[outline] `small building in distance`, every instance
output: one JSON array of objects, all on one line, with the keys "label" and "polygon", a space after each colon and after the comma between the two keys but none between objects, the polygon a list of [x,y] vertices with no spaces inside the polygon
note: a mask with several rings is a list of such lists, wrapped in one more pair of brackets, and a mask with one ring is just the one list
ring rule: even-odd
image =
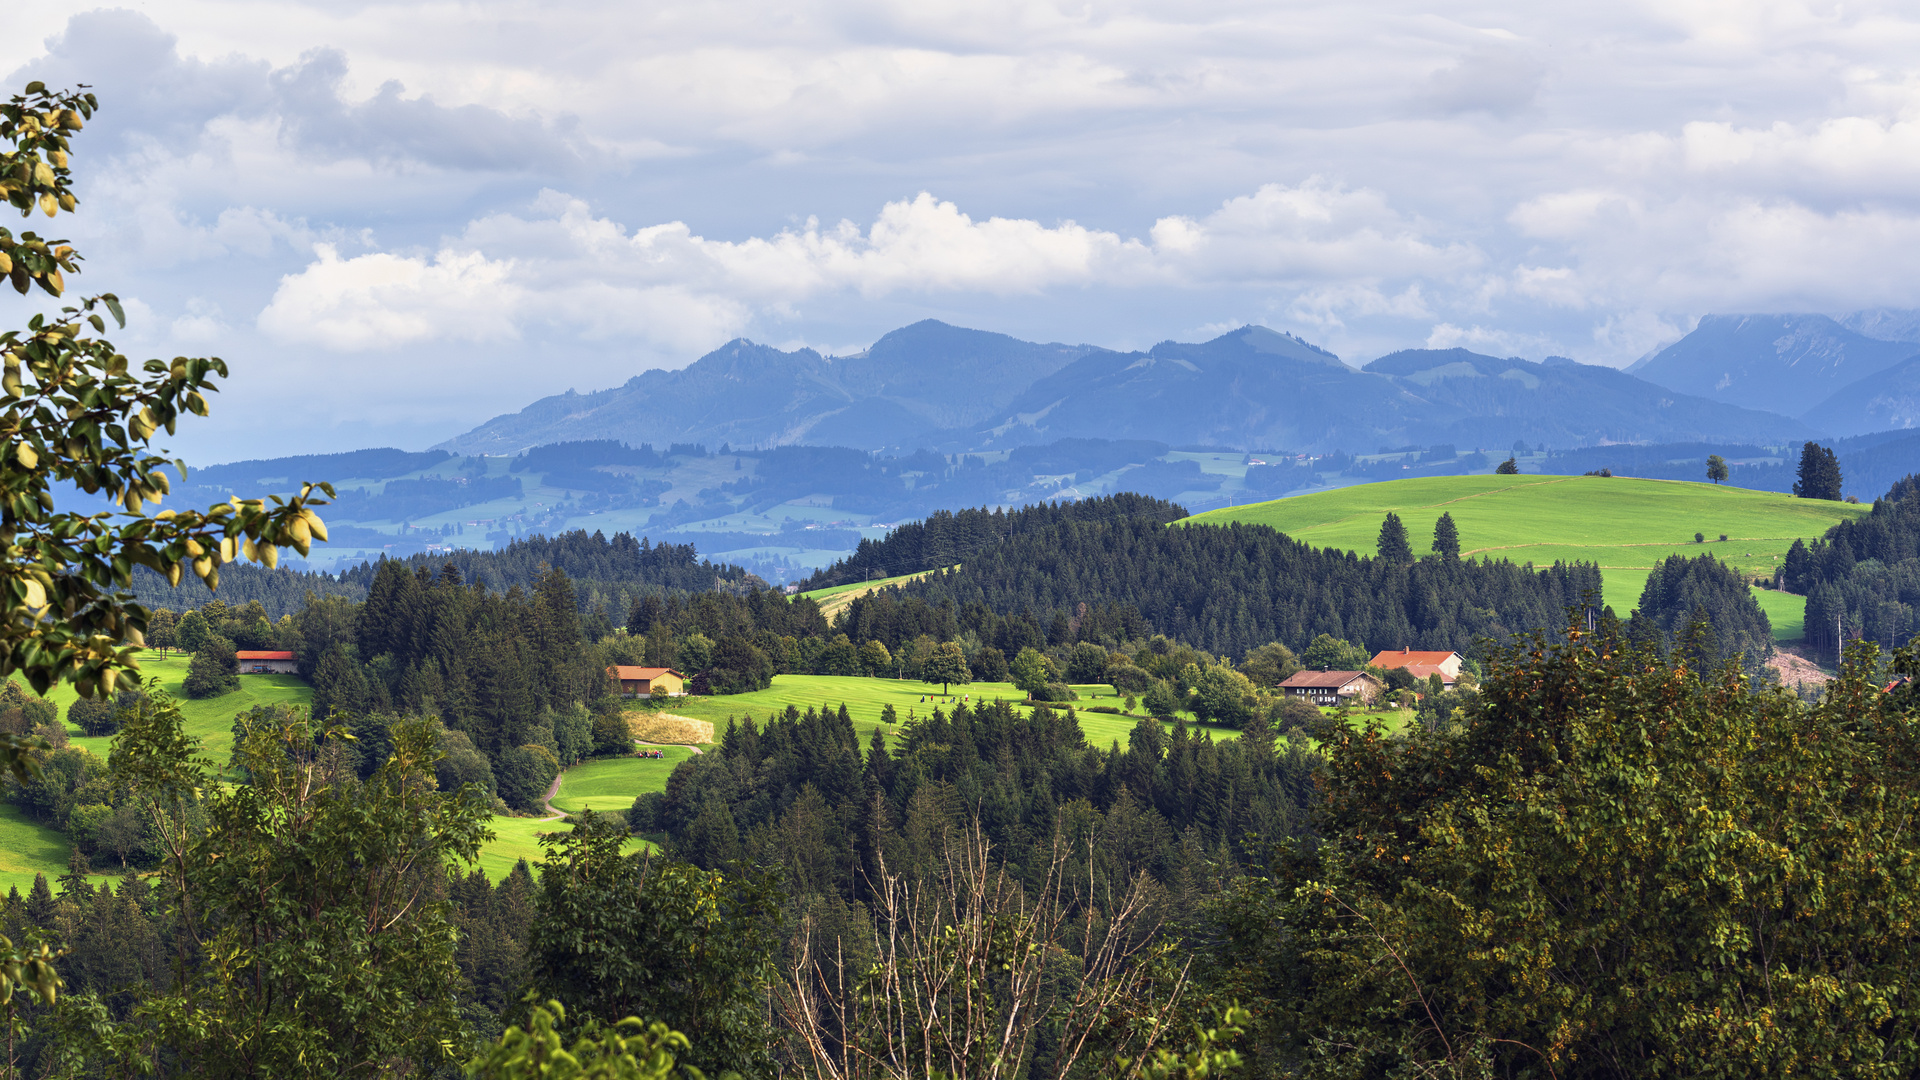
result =
[{"label": "small building in distance", "polygon": [[1364,671],[1300,671],[1278,684],[1286,696],[1303,698],[1316,705],[1337,706],[1344,699],[1358,698],[1362,702],[1374,702],[1385,688],[1381,682]]},{"label": "small building in distance", "polygon": [[686,676],[672,668],[617,665],[608,669],[609,676],[618,682],[622,696],[683,696],[686,692]]},{"label": "small building in distance", "polygon": [[235,653],[241,673],[276,673],[293,674],[297,672],[297,663],[293,651],[269,651],[239,650]]},{"label": "small building in distance", "polygon": [[1416,651],[1408,649],[1381,651],[1370,662],[1370,666],[1383,669],[1406,668],[1419,682],[1426,683],[1431,675],[1439,674],[1445,688],[1452,689],[1457,680],[1463,660],[1457,653],[1446,651]]}]

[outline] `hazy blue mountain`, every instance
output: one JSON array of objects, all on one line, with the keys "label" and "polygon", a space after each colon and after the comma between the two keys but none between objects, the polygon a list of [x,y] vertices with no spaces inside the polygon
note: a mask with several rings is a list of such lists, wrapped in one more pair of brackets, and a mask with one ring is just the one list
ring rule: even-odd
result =
[{"label": "hazy blue mountain", "polygon": [[519,412],[500,416],[436,448],[463,453],[513,454],[532,446],[572,440],[612,439],[663,446],[677,442],[755,446],[802,443],[842,445],[866,449],[928,445],[928,433],[969,425],[999,413],[1031,382],[1095,350],[1091,347],[1028,343],[1000,334],[959,328],[930,319],[890,333],[861,354],[828,358],[810,349],[787,352],[738,338],[678,371],[648,370],[617,388],[583,395],[572,392],[541,399]]},{"label": "hazy blue mountain", "polygon": [[1402,350],[1368,364],[1365,371],[1393,376],[1424,399],[1437,425],[1428,441],[1499,447],[1517,439],[1559,447],[1614,443],[1658,443],[1704,439],[1738,442],[1773,442],[1810,437],[1812,430],[1783,416],[1679,393],[1613,368],[1575,363],[1557,357],[1538,364],[1518,358],[1501,359],[1455,348],[1448,350]]},{"label": "hazy blue mountain", "polygon": [[1679,392],[1721,402],[1799,417],[1846,386],[1885,370],[1915,353],[1915,345],[1868,337],[1824,315],[1709,315],[1685,338],[1628,368],[1629,373]]},{"label": "hazy blue mountain", "polygon": [[999,423],[975,430],[974,442],[1002,446],[1067,437],[1118,436],[1233,447],[1368,451],[1380,446],[1445,443],[1503,449],[1516,440],[1562,446],[1608,441],[1777,441],[1808,437],[1810,429],[1788,418],[1681,395],[1619,371],[1567,362],[1535,363],[1454,350],[1408,350],[1382,357],[1358,372],[1308,343],[1261,327],[1246,327],[1200,345],[1161,343],[1145,354],[1093,353],[1038,381],[1015,401]]},{"label": "hazy blue mountain", "polygon": [[649,371],[610,391],[549,397],[440,445],[455,452],[499,454],[566,440],[617,439],[633,444],[836,445],[861,449],[975,451],[1050,443],[1063,438],[1151,439],[1171,444],[1318,451],[1439,443],[1502,449],[1518,439],[1563,447],[1606,441],[1689,441],[1776,442],[1807,437],[1810,429],[1785,417],[1676,393],[1619,371],[1554,358],[1543,364],[1458,350],[1412,350],[1391,354],[1358,371],[1307,341],[1263,327],[1245,327],[1203,343],[1162,342],[1146,352],[1123,353],[1089,346],[1043,345],[927,321],[889,334],[861,355],[835,358],[735,341],[679,371]]},{"label": "hazy blue mountain", "polygon": [[1295,448],[1373,446],[1384,432],[1396,432],[1412,423],[1421,402],[1391,382],[1355,371],[1333,355],[1292,336],[1261,327],[1246,327],[1202,344],[1162,342],[1145,353],[1094,352],[1032,383],[994,423],[961,436],[955,448],[1013,446],[1070,437],[1119,437],[1155,439],[1175,444]]},{"label": "hazy blue mountain", "polygon": [[1895,365],[1849,384],[1806,413],[1803,418],[1808,425],[1833,436],[1842,437],[1920,427],[1920,356],[1914,356]]}]

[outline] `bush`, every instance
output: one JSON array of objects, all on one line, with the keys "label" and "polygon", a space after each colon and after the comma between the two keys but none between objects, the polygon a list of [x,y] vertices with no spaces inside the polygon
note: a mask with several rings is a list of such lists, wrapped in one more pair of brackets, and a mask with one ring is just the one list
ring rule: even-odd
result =
[{"label": "bush", "polygon": [[1049,682],[1033,693],[1034,700],[1048,702],[1068,702],[1077,700],[1077,695],[1067,684],[1060,682]]},{"label": "bush", "polygon": [[1705,543],[1705,538],[1704,534],[1700,532],[1696,532],[1694,535],[1694,543]]},{"label": "bush", "polygon": [[1068,655],[1067,662],[1068,683],[1089,684],[1104,681],[1109,661],[1108,651],[1097,644],[1083,642],[1074,646]]},{"label": "bush", "polygon": [[77,699],[68,708],[67,721],[80,729],[84,735],[97,737],[114,735],[120,730],[122,710],[138,706],[145,698],[145,693],[137,688],[122,691],[112,699],[91,700],[84,698]]},{"label": "bush", "polygon": [[1277,729],[1283,732],[1304,729],[1323,715],[1317,706],[1301,696],[1288,696],[1281,703],[1278,710]]}]

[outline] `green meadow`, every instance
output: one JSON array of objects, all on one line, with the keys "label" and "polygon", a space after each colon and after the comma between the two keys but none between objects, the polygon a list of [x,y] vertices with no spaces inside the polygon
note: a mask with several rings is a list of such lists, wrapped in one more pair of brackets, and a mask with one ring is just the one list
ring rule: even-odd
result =
[{"label": "green meadow", "polygon": [[[1711,553],[1745,575],[1770,576],[1795,539],[1818,537],[1837,522],[1869,513],[1869,507],[1710,484],[1625,478],[1489,475],[1408,479],[1358,486],[1206,512],[1180,524],[1223,524],[1235,521],[1265,524],[1309,544],[1372,553],[1384,514],[1392,510],[1403,519],[1417,554],[1427,552],[1438,515],[1449,512],[1458,526],[1463,554],[1548,565],[1556,561],[1589,561],[1602,567],[1605,603],[1623,616],[1635,606],[1652,566],[1669,556]],[[1799,598],[1755,589],[1781,640],[1799,639]]]},{"label": "green meadow", "polygon": [[859,596],[894,585],[902,584],[927,576],[928,571],[914,573],[812,590],[799,594],[817,602],[823,614],[830,619]]},{"label": "green meadow", "polygon": [[668,777],[676,765],[692,756],[694,751],[689,747],[670,746],[659,748],[665,756],[657,760],[629,757],[595,759],[575,765],[563,774],[560,788],[550,803],[556,808],[572,814],[589,809],[599,812],[617,811],[624,813],[639,795],[652,792],[664,792]]},{"label": "green meadow", "polygon": [[[965,696],[975,702],[1002,699],[1026,708],[1025,695],[1008,682],[955,685],[943,696],[938,685],[886,678],[781,674],[774,677],[771,689],[721,697],[691,698],[668,705],[664,711],[714,723],[717,736],[723,733],[727,719],[750,715],[760,723],[791,705],[799,709],[847,706],[859,738],[864,742],[875,728],[884,728],[880,717],[884,706],[892,705],[900,722],[958,702]],[[1107,685],[1074,685],[1080,700],[1072,703],[1089,742],[1100,747],[1115,741],[1125,745],[1128,731],[1139,721],[1135,717],[1089,712],[1088,706],[1124,707],[1124,701]],[[1189,725],[1221,739],[1238,737],[1234,729],[1196,723],[1189,717]]]}]

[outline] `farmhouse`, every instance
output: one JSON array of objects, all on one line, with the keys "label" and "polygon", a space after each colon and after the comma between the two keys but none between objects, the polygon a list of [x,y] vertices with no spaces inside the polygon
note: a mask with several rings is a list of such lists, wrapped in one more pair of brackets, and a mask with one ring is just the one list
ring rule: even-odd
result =
[{"label": "farmhouse", "polygon": [[1289,677],[1279,684],[1285,695],[1307,699],[1315,705],[1338,705],[1343,698],[1357,698],[1364,702],[1373,702],[1385,686],[1368,673],[1357,671],[1301,671]]},{"label": "farmhouse", "polygon": [[1383,669],[1404,668],[1418,680],[1424,683],[1432,674],[1440,674],[1444,687],[1450,689],[1454,686],[1461,668],[1463,658],[1456,653],[1448,651],[1416,651],[1408,649],[1379,652],[1370,662],[1370,666]]},{"label": "farmhouse", "polygon": [[296,673],[297,665],[293,651],[263,651],[241,650],[235,653],[241,673],[280,673],[291,674]]},{"label": "farmhouse", "polygon": [[608,668],[609,677],[618,681],[622,696],[680,696],[686,694],[686,677],[675,669],[660,667],[647,667],[624,665],[617,665]]}]

